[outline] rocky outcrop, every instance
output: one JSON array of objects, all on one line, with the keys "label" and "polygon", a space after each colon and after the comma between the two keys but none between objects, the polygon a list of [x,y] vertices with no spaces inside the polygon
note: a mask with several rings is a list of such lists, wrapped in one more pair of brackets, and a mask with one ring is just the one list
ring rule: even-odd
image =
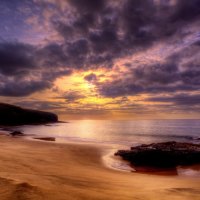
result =
[{"label": "rocky outcrop", "polygon": [[8,104],[0,103],[0,125],[7,126],[15,125],[42,124],[56,122],[58,121],[58,118],[56,114],[48,112],[34,110],[21,108],[22,107],[15,106]]},{"label": "rocky outcrop", "polygon": [[15,136],[24,136],[24,133],[23,133],[19,131],[12,131],[14,132],[10,132],[9,134],[14,137]]},{"label": "rocky outcrop", "polygon": [[186,143],[170,142],[167,142],[163,143],[156,143],[145,145],[144,144],[139,146],[133,147],[132,146],[130,150],[120,150],[114,154],[117,156],[120,156],[125,160],[129,161],[133,166],[142,166],[164,168],[168,168],[175,167],[179,165],[188,165],[200,163],[200,145],[196,144]]}]

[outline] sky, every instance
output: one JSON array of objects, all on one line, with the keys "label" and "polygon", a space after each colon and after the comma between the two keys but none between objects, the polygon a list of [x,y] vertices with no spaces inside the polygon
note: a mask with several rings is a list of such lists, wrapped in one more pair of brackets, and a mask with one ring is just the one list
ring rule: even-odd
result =
[{"label": "sky", "polygon": [[200,0],[8,0],[0,0],[0,102],[9,103],[32,109],[37,109],[57,113],[62,120],[75,119],[120,119],[200,119]]}]

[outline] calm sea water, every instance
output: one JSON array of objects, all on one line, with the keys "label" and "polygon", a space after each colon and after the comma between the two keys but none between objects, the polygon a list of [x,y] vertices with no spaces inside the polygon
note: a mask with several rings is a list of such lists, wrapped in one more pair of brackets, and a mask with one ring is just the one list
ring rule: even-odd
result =
[{"label": "calm sea water", "polygon": [[69,123],[59,123],[47,125],[31,126],[24,126],[17,128],[27,134],[43,136],[49,136],[56,137],[58,141],[62,141],[95,142],[100,143],[125,145],[129,146],[144,143],[158,142],[169,141],[192,142],[199,142],[196,138],[200,138],[200,120],[137,120],[127,121],[91,120],[76,120],[72,121],[69,121]]}]

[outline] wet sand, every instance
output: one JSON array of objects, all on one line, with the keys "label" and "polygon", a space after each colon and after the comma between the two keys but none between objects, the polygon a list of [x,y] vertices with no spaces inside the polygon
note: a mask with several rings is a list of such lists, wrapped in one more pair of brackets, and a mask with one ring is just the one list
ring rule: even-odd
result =
[{"label": "wet sand", "polygon": [[1,135],[0,136],[0,200],[38,200],[42,199],[53,200],[77,200],[81,199],[94,200],[124,200],[170,200],[200,200],[200,179],[198,178],[171,176],[164,176],[130,173],[114,170],[106,167],[103,163],[101,158],[104,153],[104,147],[99,145],[85,144],[60,144],[52,142],[40,141],[33,141]]}]

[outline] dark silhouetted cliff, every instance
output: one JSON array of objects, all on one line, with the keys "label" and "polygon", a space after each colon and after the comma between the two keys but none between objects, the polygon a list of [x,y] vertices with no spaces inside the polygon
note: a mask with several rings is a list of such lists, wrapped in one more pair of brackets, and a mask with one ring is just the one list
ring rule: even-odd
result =
[{"label": "dark silhouetted cliff", "polygon": [[58,121],[58,117],[56,114],[48,112],[33,110],[29,109],[25,109],[17,106],[11,105],[10,104],[0,103],[0,125],[17,125],[36,124],[43,124],[47,123],[56,122]]}]

